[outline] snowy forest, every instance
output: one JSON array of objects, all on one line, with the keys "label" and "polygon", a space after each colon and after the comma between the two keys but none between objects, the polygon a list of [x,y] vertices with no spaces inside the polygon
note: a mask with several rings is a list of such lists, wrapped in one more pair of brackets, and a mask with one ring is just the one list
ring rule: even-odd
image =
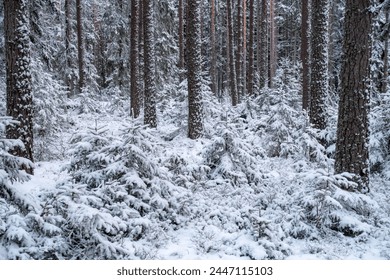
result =
[{"label": "snowy forest", "polygon": [[102,0],[0,0],[0,259],[68,260],[73,259],[244,259],[248,260],[293,259],[390,259],[390,99],[389,56],[390,0]]}]

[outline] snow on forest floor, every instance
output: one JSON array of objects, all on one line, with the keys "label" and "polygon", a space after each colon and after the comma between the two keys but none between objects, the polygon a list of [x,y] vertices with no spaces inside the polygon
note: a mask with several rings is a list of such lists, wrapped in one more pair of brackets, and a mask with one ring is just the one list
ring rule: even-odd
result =
[{"label": "snow on forest floor", "polygon": [[[209,181],[200,178],[198,182],[187,185],[185,189],[187,200],[183,202],[185,215],[178,220],[178,225],[168,226],[162,223],[163,229],[158,222],[149,237],[136,240],[126,240],[135,251],[137,256],[144,259],[304,259],[390,259],[390,181],[378,176],[373,176],[370,197],[378,204],[375,215],[377,224],[369,232],[356,237],[348,237],[339,232],[328,229],[312,235],[308,238],[298,239],[286,234],[291,223],[286,221],[296,214],[293,209],[285,209],[291,205],[289,194],[294,192],[295,185],[288,185],[294,182],[294,167],[296,163],[291,159],[276,157],[266,157],[257,161],[262,168],[262,176],[267,186],[266,190],[258,192],[248,186],[244,188],[227,186],[222,178],[217,176]],[[119,115],[89,114],[72,115],[69,127],[62,133],[64,160],[35,163],[35,174],[28,182],[16,183],[15,188],[26,200],[36,202],[35,209],[41,208],[39,196],[56,188],[60,182],[65,181],[70,175],[63,169],[70,161],[66,154],[71,138],[80,131],[108,127],[110,134],[116,135],[123,126],[123,119]],[[184,129],[177,129],[173,124],[163,124],[157,129],[157,133],[170,136],[163,141],[159,157],[155,162],[163,162],[175,156],[183,160],[188,169],[202,167],[202,154],[212,143],[211,139],[188,140]],[[264,229],[263,235],[259,237],[258,229],[248,222],[254,218],[269,226]],[[259,209],[259,199],[264,199],[270,205],[267,210]],[[5,249],[0,246],[0,260],[6,257]],[[181,174],[176,174],[177,178],[172,179],[179,182]]]}]

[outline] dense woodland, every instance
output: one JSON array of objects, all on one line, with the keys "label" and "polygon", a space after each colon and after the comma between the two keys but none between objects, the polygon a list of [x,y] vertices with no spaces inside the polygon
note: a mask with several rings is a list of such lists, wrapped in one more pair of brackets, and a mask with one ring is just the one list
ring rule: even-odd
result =
[{"label": "dense woodland", "polygon": [[204,258],[283,259],[300,258],[339,259],[390,259],[390,109],[389,62],[390,0],[160,0],[0,0],[0,259],[175,259]]}]

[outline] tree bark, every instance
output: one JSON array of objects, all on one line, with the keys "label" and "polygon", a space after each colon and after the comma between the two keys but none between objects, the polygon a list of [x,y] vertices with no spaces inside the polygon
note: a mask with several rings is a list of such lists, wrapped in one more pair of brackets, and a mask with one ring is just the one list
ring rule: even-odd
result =
[{"label": "tree bark", "polygon": [[[16,156],[23,157],[33,161],[33,106],[32,85],[30,69],[30,34],[28,18],[28,12],[27,1],[23,0],[4,0],[4,15],[6,70],[6,80],[7,92],[6,101],[7,115],[18,121],[16,125],[7,127],[6,132],[8,139],[20,139],[24,145],[24,149],[19,147],[10,152]],[[29,174],[33,174],[33,169],[29,166],[23,166],[24,170]]]},{"label": "tree bark", "polygon": [[200,0],[188,0],[187,34],[187,47],[188,53],[187,64],[188,72],[187,70],[188,86],[188,104],[189,108],[188,121],[188,138],[195,139],[201,137],[203,132],[203,122],[202,101],[201,78],[201,49],[200,36],[201,32],[200,27]]},{"label": "tree bark", "polygon": [[80,0],[76,0],[76,9],[77,27],[78,49],[78,63],[79,77],[78,90],[80,94],[83,90],[85,86],[84,65],[84,54],[85,50],[83,38],[83,31],[82,10],[82,1]]},{"label": "tree bark", "polygon": [[269,8],[270,26],[270,37],[269,58],[269,65],[268,84],[271,89],[273,86],[273,80],[275,76],[276,72],[277,57],[276,42],[276,35],[275,14],[275,0],[270,0]]},{"label": "tree bark", "polygon": [[238,102],[237,87],[236,72],[234,54],[234,43],[233,32],[232,11],[232,0],[227,0],[227,5],[228,31],[228,35],[229,67],[230,77],[229,79],[231,99],[232,101],[232,106],[236,106]]},{"label": "tree bark", "polygon": [[309,11],[310,13],[309,6],[309,0],[302,0],[302,10],[301,33],[301,51],[302,73],[302,109],[308,111],[309,109],[309,104],[310,82],[310,66],[309,61],[310,63],[309,56],[310,58],[309,49]]},{"label": "tree bark", "polygon": [[248,54],[249,58],[248,71],[248,78],[247,76],[248,84],[247,88],[248,94],[248,95],[252,95],[253,94],[254,78],[254,0],[249,0],[249,10],[250,14],[249,19],[249,50]]},{"label": "tree bark", "polygon": [[335,173],[347,172],[355,174],[354,180],[358,184],[357,191],[365,193],[369,191],[369,121],[368,117],[369,113],[370,93],[370,70],[371,42],[370,37],[372,25],[372,14],[370,10],[370,1],[364,0],[346,0],[346,7],[344,27],[343,60],[341,75],[341,88],[339,106],[335,163]]},{"label": "tree bark", "polygon": [[325,129],[326,125],[326,111],[325,104],[328,93],[329,84],[328,81],[328,8],[329,4],[328,0],[312,0],[311,41],[311,49],[312,53],[311,58],[310,96],[310,113],[309,111],[310,120],[314,127],[320,129]]},{"label": "tree bark", "polygon": [[261,18],[259,19],[260,23],[260,28],[259,37],[260,37],[258,58],[259,62],[259,64],[260,88],[264,88],[266,84],[268,79],[268,71],[267,73],[268,65],[268,51],[267,20],[267,1],[265,0],[261,0]]},{"label": "tree bark", "polygon": [[211,66],[210,70],[211,84],[212,93],[217,94],[217,81],[216,64],[217,60],[216,55],[216,45],[215,24],[215,0],[211,0],[211,24],[210,28],[211,28],[210,32],[211,36],[210,40],[211,46]]},{"label": "tree bark", "polygon": [[130,54],[131,52],[130,62],[131,74],[130,81],[131,85],[130,106],[130,115],[134,118],[138,118],[140,111],[140,86],[139,63],[139,41],[138,43],[139,37],[139,16],[140,18],[139,9],[139,0],[131,0],[131,47]]},{"label": "tree bark", "polygon": [[144,123],[152,127],[157,127],[156,99],[155,71],[155,62],[154,39],[154,19],[153,4],[153,0],[144,0],[144,4],[143,9],[144,14],[143,18],[144,24],[144,90],[144,99],[145,97],[144,106]]}]

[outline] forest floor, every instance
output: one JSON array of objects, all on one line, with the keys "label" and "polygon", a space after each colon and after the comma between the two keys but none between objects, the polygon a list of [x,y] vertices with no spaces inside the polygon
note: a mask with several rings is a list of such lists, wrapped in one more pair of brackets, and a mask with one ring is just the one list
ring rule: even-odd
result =
[{"label": "forest floor", "polygon": [[[181,124],[183,111],[169,112],[177,122],[161,121],[158,128],[147,130],[153,137],[155,150],[151,159],[166,175],[172,185],[179,186],[176,195],[181,207],[175,211],[181,212],[169,222],[153,218],[153,212],[143,218],[150,228],[138,239],[124,238],[120,245],[130,250],[129,258],[152,259],[347,259],[390,259],[390,178],[377,173],[371,177],[371,192],[365,197],[336,193],[325,197],[332,203],[326,204],[326,200],[317,199],[313,192],[317,192],[312,181],[318,177],[302,155],[282,156],[267,156],[259,146],[271,145],[269,135],[257,131],[263,127],[261,121],[249,118],[243,122],[238,118],[232,117],[233,125],[223,124],[221,129],[212,119],[207,120],[205,125],[206,137],[196,140],[189,140],[186,136],[186,128]],[[39,212],[45,207],[45,195],[52,193],[64,182],[72,181],[69,165],[75,155],[69,154],[72,149],[72,139],[79,133],[105,127],[110,135],[120,135],[126,113],[97,110],[97,112],[78,113],[68,112],[67,124],[57,137],[57,142],[48,144],[48,150],[56,146],[57,159],[35,163],[35,173],[28,182],[14,183],[14,189]],[[342,208],[348,209],[340,222],[357,227],[358,234],[349,236],[344,231],[331,229],[327,221]],[[355,203],[368,210],[364,217],[357,216],[352,209]],[[313,221],[307,210],[316,211],[306,205],[317,205],[320,212],[315,215],[317,221]],[[7,258],[7,249],[0,246],[0,259]],[[226,112],[225,118],[241,114],[237,112]],[[95,106],[99,108],[108,107],[105,102]],[[309,174],[310,179],[302,179],[303,174]],[[334,213],[333,205],[340,208]],[[218,155],[218,160],[209,159]],[[349,199],[352,208],[348,208]],[[170,166],[173,161],[176,167]]]},{"label": "forest floor", "polygon": [[[379,225],[371,227],[369,231],[357,237],[348,237],[339,232],[328,229],[322,231],[307,238],[294,238],[283,233],[286,229],[284,218],[288,215],[281,205],[285,204],[285,192],[270,194],[270,198],[276,206],[272,211],[267,211],[264,215],[266,223],[273,225],[266,229],[266,234],[261,234],[253,231],[259,230],[245,224],[243,217],[248,215],[243,212],[260,212],[253,214],[262,217],[262,211],[256,208],[258,198],[250,188],[232,188],[221,185],[216,180],[211,184],[205,182],[190,187],[191,198],[186,202],[188,217],[175,227],[155,229],[158,234],[154,236],[159,240],[142,239],[138,241],[130,241],[132,245],[144,259],[261,259],[269,258],[284,259],[390,259],[390,199],[389,194],[390,182],[379,176],[373,176],[370,197],[378,203],[376,218]],[[58,160],[60,161],[36,162],[35,174],[30,181],[18,184],[15,189],[19,190],[23,196],[35,197],[34,201],[38,201],[41,194],[55,189],[58,183],[67,179],[70,175],[64,170],[69,160]],[[182,132],[172,140],[164,143],[164,151],[160,156],[168,158],[173,154],[180,154],[186,162],[187,166],[198,166],[201,160],[201,155],[207,145],[213,141],[205,139],[193,141],[187,139]],[[67,143],[76,132],[96,125],[94,120],[99,119],[99,126],[107,126],[115,134],[121,125],[122,118],[99,115],[83,114],[75,117],[74,126],[63,134]],[[264,166],[264,172],[277,181],[286,184],[294,179],[294,172],[292,167],[295,163],[293,159],[267,158],[257,163]],[[172,131],[172,127],[168,125],[159,128],[160,132]],[[242,222],[242,226],[236,226]]]}]

